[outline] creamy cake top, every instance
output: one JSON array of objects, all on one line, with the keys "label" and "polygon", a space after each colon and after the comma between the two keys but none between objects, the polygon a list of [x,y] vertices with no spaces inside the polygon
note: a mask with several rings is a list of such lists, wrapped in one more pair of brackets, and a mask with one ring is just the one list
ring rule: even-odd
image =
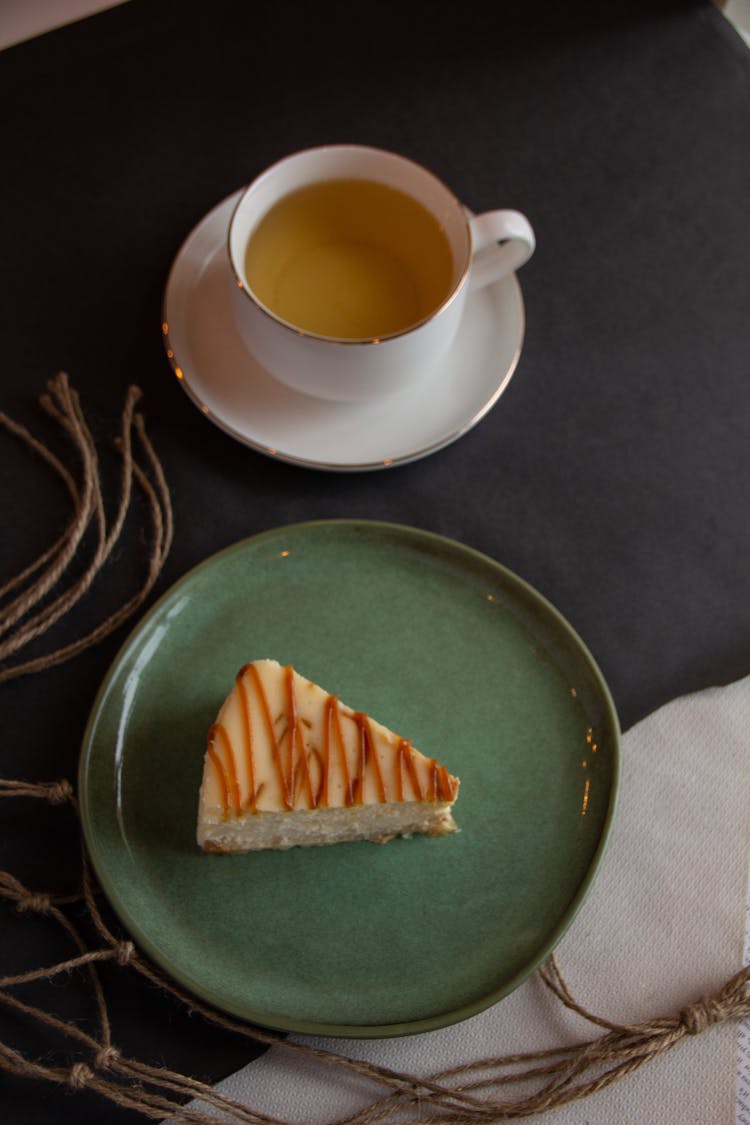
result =
[{"label": "creamy cake top", "polygon": [[411,743],[362,712],[355,711],[289,666],[283,667],[274,660],[258,660],[243,666],[209,733],[200,803],[229,817],[251,812],[350,807],[367,804],[410,801],[454,802],[459,784],[444,766],[420,753]]}]

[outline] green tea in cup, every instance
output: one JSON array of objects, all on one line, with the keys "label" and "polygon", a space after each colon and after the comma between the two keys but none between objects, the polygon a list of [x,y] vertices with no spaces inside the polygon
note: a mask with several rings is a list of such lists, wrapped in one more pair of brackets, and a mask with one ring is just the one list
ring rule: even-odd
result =
[{"label": "green tea in cup", "polygon": [[275,202],[250,236],[245,256],[245,275],[252,292],[274,315],[305,332],[341,339],[373,339],[400,333],[430,316],[450,294],[453,276],[453,259],[450,243],[436,216],[411,196],[387,184],[364,179],[330,179],[301,187]]},{"label": "green tea in cup", "polygon": [[299,393],[345,403],[364,402],[399,393],[407,386],[426,379],[448,352],[458,331],[468,294],[504,279],[526,261],[534,251],[535,237],[527,218],[515,210],[494,210],[473,216],[435,174],[406,157],[365,145],[327,145],[294,153],[263,171],[241,192],[229,222],[227,248],[232,281],[231,296],[236,324],[248,349],[269,376]]}]

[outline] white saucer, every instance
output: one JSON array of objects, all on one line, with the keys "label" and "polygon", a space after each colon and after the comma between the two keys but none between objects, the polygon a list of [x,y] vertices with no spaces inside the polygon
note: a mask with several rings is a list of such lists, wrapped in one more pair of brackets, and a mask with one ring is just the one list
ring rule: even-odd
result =
[{"label": "white saucer", "polygon": [[470,295],[457,339],[441,364],[425,381],[371,404],[334,403],[299,394],[273,379],[245,348],[235,326],[230,299],[231,278],[226,249],[226,229],[238,192],[218,205],[192,230],[173,263],[165,293],[162,326],[168,358],[182,386],[203,413],[232,437],[266,455],[303,466],[334,471],[360,471],[380,469],[419,459],[455,441],[480,421],[501,395],[516,368],[524,335],[524,308],[519,283],[514,275]]}]

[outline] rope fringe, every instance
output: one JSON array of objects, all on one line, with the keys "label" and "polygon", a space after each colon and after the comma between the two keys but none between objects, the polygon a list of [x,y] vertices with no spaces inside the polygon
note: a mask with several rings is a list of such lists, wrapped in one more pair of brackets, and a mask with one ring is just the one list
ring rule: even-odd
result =
[{"label": "rope fringe", "polygon": [[[131,501],[134,478],[147,499],[152,527],[152,540],[146,577],[140,589],[88,635],[35,659],[0,665],[0,683],[58,665],[103,640],[137,611],[152,589],[170,549],[173,535],[173,518],[169,491],[162,469],[148,437],[142,416],[134,412],[142,391],[133,385],[128,390],[115,446],[121,459],[120,492],[113,520],[108,524],[103,498],[99,464],[95,444],[75,391],[64,371],[49,382],[49,392],[39,400],[44,410],[55,420],[74,445],[80,464],[80,484],[57,457],[24,427],[0,411],[0,425],[40,456],[62,479],[73,502],[73,514],[65,531],[46,551],[0,589],[0,602],[19,589],[0,609],[0,661],[8,661],[41,636],[76,606],[105,566],[120,538]],[[51,596],[78,552],[86,533],[93,524],[97,538],[93,554],[82,575],[55,596]],[[132,437],[134,430],[156,485],[134,458]]]}]

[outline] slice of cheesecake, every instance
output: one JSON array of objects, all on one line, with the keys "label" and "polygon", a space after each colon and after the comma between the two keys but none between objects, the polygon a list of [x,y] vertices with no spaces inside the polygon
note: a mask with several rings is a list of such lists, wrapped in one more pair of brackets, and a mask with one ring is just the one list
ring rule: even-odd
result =
[{"label": "slice of cheesecake", "polygon": [[362,712],[355,711],[293,669],[271,660],[258,660],[243,666],[209,733],[199,800],[197,842],[205,852],[232,853],[359,840],[379,842],[416,833],[439,836],[457,829],[451,813],[460,782],[434,760],[426,757],[405,740]]}]

